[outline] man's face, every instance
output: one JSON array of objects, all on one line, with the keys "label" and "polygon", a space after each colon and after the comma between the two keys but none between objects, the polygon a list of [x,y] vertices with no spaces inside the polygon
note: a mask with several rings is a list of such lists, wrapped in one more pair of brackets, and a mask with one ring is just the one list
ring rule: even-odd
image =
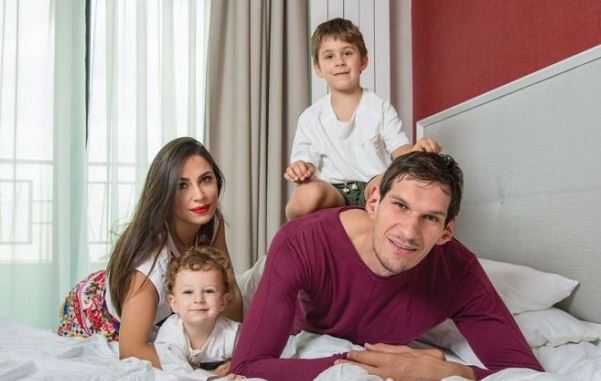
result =
[{"label": "man's face", "polygon": [[428,183],[416,180],[396,179],[383,199],[380,200],[379,190],[375,189],[367,208],[368,212],[374,220],[373,231],[373,247],[377,261],[373,262],[372,271],[383,276],[388,276],[401,273],[418,265],[427,255],[434,246],[446,243],[452,238],[454,220],[445,226],[445,221],[450,201],[450,196],[444,192],[441,183]]}]

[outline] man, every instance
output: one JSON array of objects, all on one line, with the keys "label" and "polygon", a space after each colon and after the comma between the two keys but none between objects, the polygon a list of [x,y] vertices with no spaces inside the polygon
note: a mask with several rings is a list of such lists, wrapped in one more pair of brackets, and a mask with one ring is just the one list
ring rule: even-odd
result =
[{"label": "man", "polygon": [[[365,208],[338,208],[325,210],[290,222],[281,228],[271,244],[263,277],[244,323],[232,363],[232,373],[275,380],[311,380],[336,361],[353,361],[373,374],[397,380],[440,379],[454,374],[475,380],[508,367],[525,367],[542,370],[514,321],[473,254],[452,237],[455,219],[459,210],[463,183],[461,170],[451,156],[422,152],[413,152],[396,158],[385,173],[379,189],[374,188]],[[488,370],[446,361],[440,351],[411,349],[406,345],[447,318],[452,318]],[[354,352],[316,359],[279,359],[289,334],[300,330],[337,336],[366,346],[367,352]]]}]

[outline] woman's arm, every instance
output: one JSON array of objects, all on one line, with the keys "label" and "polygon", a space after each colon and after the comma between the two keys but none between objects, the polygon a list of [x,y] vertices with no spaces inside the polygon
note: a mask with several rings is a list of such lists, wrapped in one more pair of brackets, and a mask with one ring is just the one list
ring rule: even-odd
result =
[{"label": "woman's arm", "polygon": [[123,304],[120,322],[119,339],[119,355],[121,359],[129,357],[134,357],[151,361],[153,366],[160,369],[161,367],[158,355],[153,345],[149,342],[154,323],[159,299],[157,291],[154,285],[146,276],[135,270],[131,285]]},{"label": "woman's arm", "polygon": [[[234,321],[242,322],[243,316],[243,309],[241,293],[237,283],[232,265],[231,273],[229,274],[234,283],[231,285],[232,301],[226,308],[224,312],[224,316]],[[219,226],[217,236],[213,247],[222,252],[231,264],[231,260],[229,254],[225,237],[225,228],[223,220],[221,218]]]}]

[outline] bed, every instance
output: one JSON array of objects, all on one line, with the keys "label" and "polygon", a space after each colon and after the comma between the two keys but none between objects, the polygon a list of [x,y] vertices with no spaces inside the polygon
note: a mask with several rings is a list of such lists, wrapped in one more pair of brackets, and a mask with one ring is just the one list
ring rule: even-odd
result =
[{"label": "bed", "polygon": [[[541,373],[523,369],[508,369],[487,377],[486,381],[525,380],[601,380],[601,281],[596,240],[601,234],[601,175],[601,158],[599,146],[601,139],[601,45],[417,123],[417,135],[433,137],[462,165],[465,177],[465,193],[455,235],[475,252],[547,372]],[[6,317],[0,317],[0,380],[32,379],[80,379],[185,380],[187,375],[154,370],[148,362],[135,359],[118,360],[115,347],[98,336],[83,340],[62,338],[52,333],[24,326]],[[477,365],[479,361],[452,323],[448,320],[412,344],[419,347],[435,346],[443,349],[450,360]],[[357,348],[349,342],[331,337],[302,333],[291,338],[283,355],[289,357],[318,357]],[[382,381],[351,365],[336,365],[322,373],[317,381]],[[263,261],[238,278],[247,305],[260,279]],[[445,381],[460,381],[461,377],[449,377]]]}]

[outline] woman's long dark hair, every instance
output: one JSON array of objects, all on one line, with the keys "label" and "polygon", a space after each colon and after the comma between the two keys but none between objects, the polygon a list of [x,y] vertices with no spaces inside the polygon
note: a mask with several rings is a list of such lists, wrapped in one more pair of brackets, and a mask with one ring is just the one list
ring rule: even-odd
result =
[{"label": "woman's long dark hair", "polygon": [[[120,316],[123,303],[131,285],[135,269],[150,257],[157,254],[166,244],[169,233],[168,229],[174,212],[175,197],[180,179],[183,165],[188,158],[194,155],[199,155],[209,163],[215,175],[219,194],[220,196],[224,185],[223,174],[206,148],[198,141],[189,137],[182,137],[173,140],[166,144],[156,155],[149,169],[144,186],[133,215],[132,219],[118,239],[116,243],[107,266],[111,299]],[[221,213],[218,207],[214,217],[206,224],[201,226],[197,235],[197,245],[209,245],[213,243],[218,222],[221,218]],[[158,255],[154,260],[152,267],[155,265]]]}]

